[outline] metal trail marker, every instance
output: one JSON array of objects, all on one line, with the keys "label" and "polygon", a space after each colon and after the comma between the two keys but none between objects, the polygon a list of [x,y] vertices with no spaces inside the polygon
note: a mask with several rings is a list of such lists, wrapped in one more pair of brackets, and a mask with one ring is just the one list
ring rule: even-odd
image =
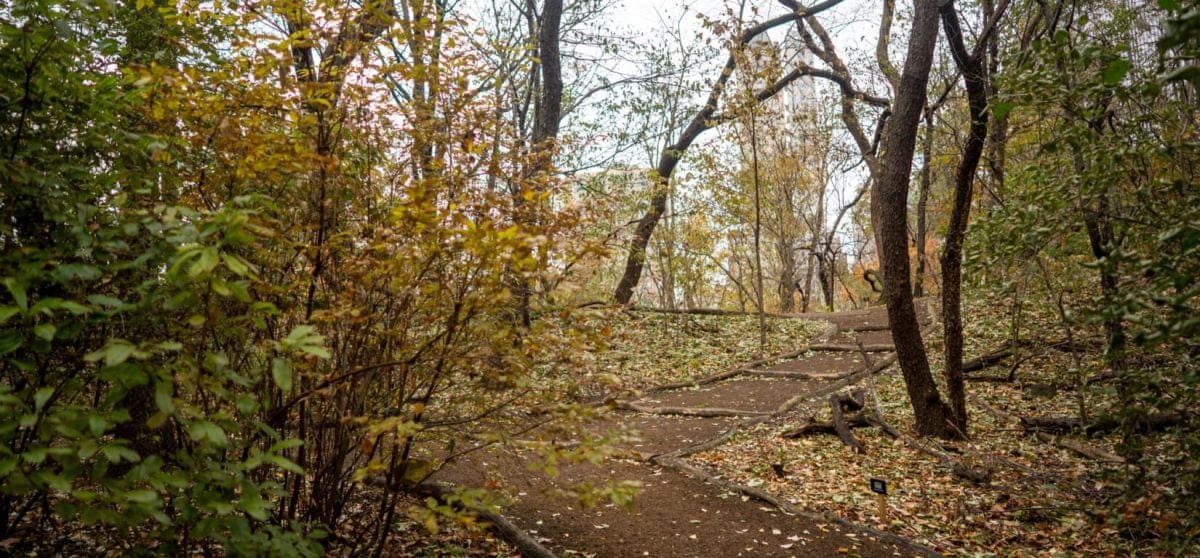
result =
[{"label": "metal trail marker", "polygon": [[881,479],[870,478],[870,490],[877,495],[878,507],[878,515],[885,524],[890,522],[889,514],[890,510],[887,504],[887,482]]}]

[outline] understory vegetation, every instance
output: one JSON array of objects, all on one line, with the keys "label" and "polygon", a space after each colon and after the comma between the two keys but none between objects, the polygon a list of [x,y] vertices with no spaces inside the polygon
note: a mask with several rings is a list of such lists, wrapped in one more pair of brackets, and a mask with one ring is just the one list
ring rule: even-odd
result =
[{"label": "understory vegetation", "polygon": [[[688,459],[740,483],[763,487],[797,505],[902,534],[946,553],[969,555],[1196,555],[1200,523],[1200,9],[1195,0],[978,0],[863,3],[733,0],[619,18],[619,2],[543,0],[14,0],[0,7],[0,554],[304,556],[470,555],[518,551],[477,528],[495,524],[511,493],[444,481],[451,468],[498,447],[520,448],[529,468],[553,477],[564,464],[646,459],[626,447],[630,432],[609,426],[621,412],[654,414],[630,402],[668,384],[686,390],[705,379],[788,358],[836,333],[820,314],[886,306],[890,345],[830,348],[866,361],[894,351],[897,364],[843,391],[867,395],[858,453],[832,437],[779,435],[840,408],[800,406]],[[609,477],[561,490],[570,501],[635,507],[638,485]],[[891,479],[893,517],[881,518],[857,478]]]}]

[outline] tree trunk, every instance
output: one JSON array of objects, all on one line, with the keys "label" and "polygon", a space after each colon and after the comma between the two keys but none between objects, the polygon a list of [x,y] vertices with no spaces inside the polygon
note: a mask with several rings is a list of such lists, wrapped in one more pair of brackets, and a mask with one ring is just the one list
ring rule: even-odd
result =
[{"label": "tree trunk", "polygon": [[919,119],[926,100],[926,89],[938,32],[938,14],[933,0],[915,0],[915,10],[907,54],[890,122],[885,132],[884,149],[880,162],[880,174],[874,185],[872,200],[873,214],[877,219],[876,241],[879,248],[890,327],[916,421],[917,434],[952,438],[960,436],[951,421],[953,412],[942,400],[931,373],[912,296],[908,250],[907,207],[909,184]]},{"label": "tree trunk", "polygon": [[952,2],[940,8],[942,21],[953,57],[965,81],[971,122],[962,157],[955,176],[954,204],[941,258],[942,272],[942,307],[944,338],[945,375],[950,403],[953,410],[955,427],[964,435],[967,431],[967,416],[963,374],[963,341],[961,307],[962,247],[968,222],[976,172],[983,150],[987,134],[987,98],[985,69],[981,59],[969,55],[966,50],[957,14]]},{"label": "tree trunk", "polygon": [[563,4],[563,0],[544,0],[540,27],[538,33],[538,56],[541,67],[541,94],[535,113],[535,119],[532,138],[535,149],[545,149],[539,157],[539,171],[546,171],[552,162],[553,146],[545,144],[557,139],[562,111],[563,83],[559,42]]},{"label": "tree trunk", "polygon": [[795,299],[794,295],[796,290],[795,256],[793,250],[791,239],[785,236],[778,243],[778,248],[780,252],[780,276],[778,282],[778,291],[780,306],[778,310],[782,313],[795,312]]},{"label": "tree trunk", "polygon": [[823,301],[828,312],[835,312],[835,291],[836,257],[831,244],[827,244],[824,253],[818,260],[818,272],[822,293]]},{"label": "tree trunk", "polygon": [[932,107],[925,107],[925,127],[926,133],[922,147],[923,164],[918,195],[917,212],[917,222],[914,242],[916,250],[916,270],[914,280],[913,297],[924,297],[924,280],[926,272],[926,257],[927,211],[929,191],[931,187],[933,134],[934,113]]},{"label": "tree trunk", "polygon": [[[537,63],[540,68],[540,94],[535,105],[534,120],[530,144],[533,150],[527,177],[534,180],[544,177],[552,168],[561,118],[563,87],[559,41],[563,4],[562,0],[545,0],[537,33]],[[528,277],[519,276],[514,279],[514,289],[517,300],[517,314],[522,325],[527,328],[531,325],[530,308],[533,286]],[[517,223],[529,227],[537,226],[536,211],[527,207],[523,193],[518,193],[515,199]],[[536,197],[532,204],[541,203]]]}]

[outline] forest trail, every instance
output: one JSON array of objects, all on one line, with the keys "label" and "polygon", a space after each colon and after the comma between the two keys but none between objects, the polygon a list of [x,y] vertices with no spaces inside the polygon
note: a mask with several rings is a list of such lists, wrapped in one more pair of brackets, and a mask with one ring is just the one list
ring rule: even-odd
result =
[{"label": "forest trail", "polygon": [[[546,548],[560,556],[756,557],[827,556],[929,556],[937,553],[899,537],[849,523],[824,514],[803,512],[754,488],[734,485],[684,460],[689,455],[718,445],[740,430],[802,406],[822,405],[830,394],[889,364],[891,338],[884,309],[810,315],[834,326],[803,355],[768,366],[745,369],[736,374],[685,388],[653,390],[634,399],[608,402],[617,409],[596,431],[623,425],[640,435],[624,447],[630,458],[592,464],[563,464],[555,478],[529,468],[530,457],[510,448],[475,455],[439,474],[439,478],[468,486],[502,487],[515,498],[502,513]],[[583,481],[602,486],[607,480],[635,480],[642,486],[631,511],[609,504],[585,509],[558,491]],[[859,344],[870,352],[857,351]]]}]

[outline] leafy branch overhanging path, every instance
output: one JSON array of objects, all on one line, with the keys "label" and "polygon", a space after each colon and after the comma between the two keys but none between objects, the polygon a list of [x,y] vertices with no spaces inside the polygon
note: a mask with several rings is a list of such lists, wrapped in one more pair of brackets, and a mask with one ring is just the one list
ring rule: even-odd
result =
[{"label": "leafy branch overhanging path", "polygon": [[[614,416],[597,429],[625,427],[638,431],[641,437],[621,448],[628,458],[603,463],[562,465],[556,478],[530,469],[528,457],[513,449],[499,449],[475,456],[440,473],[438,479],[468,486],[504,487],[516,497],[502,512],[525,533],[527,545],[519,545],[526,555],[643,556],[907,556],[939,556],[935,551],[899,536],[844,521],[830,513],[802,510],[758,488],[731,483],[685,458],[719,446],[749,428],[803,408],[828,404],[831,396],[891,367],[895,361],[884,309],[813,315],[834,325],[822,340],[787,354],[747,364],[709,378],[659,387],[631,400],[609,400]],[[584,509],[559,492],[579,483],[602,485],[611,480],[633,480],[642,486],[631,512],[609,504]],[[850,347],[866,349],[855,353]]]}]

